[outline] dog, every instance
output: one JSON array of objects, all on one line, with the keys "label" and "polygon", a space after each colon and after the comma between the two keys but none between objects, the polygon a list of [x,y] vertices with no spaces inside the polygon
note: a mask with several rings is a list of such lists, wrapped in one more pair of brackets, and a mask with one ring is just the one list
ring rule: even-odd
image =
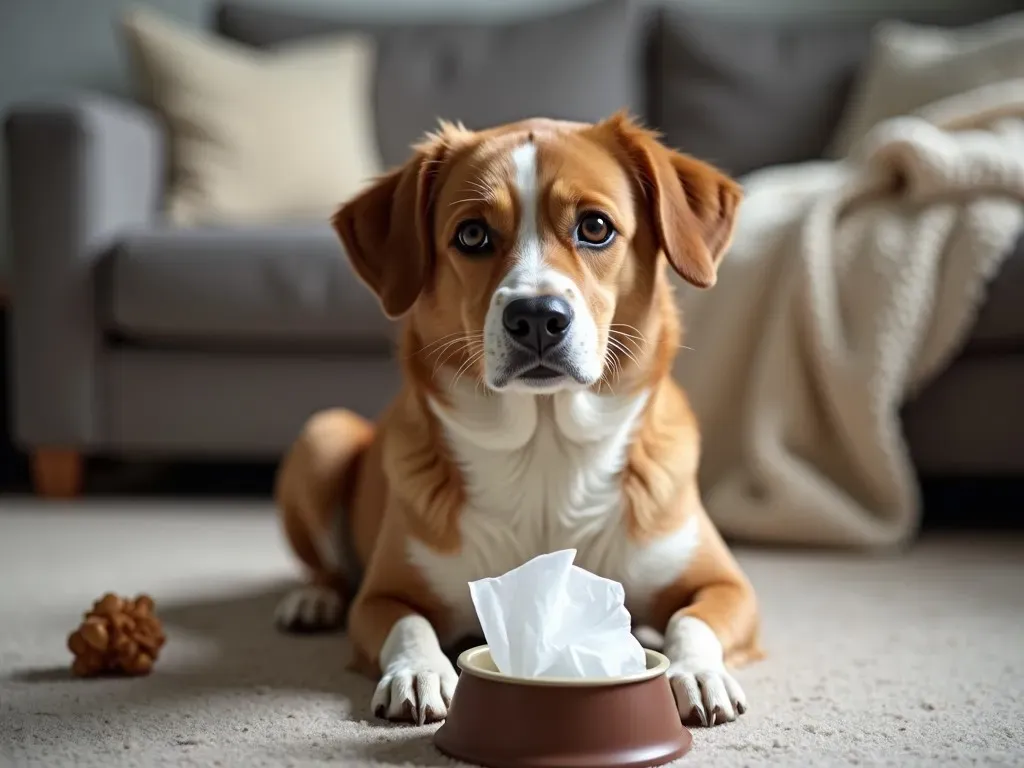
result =
[{"label": "dog", "polygon": [[416,146],[408,163],[376,179],[333,214],[332,223],[355,272],[401,328],[402,389],[376,424],[340,408],[313,414],[281,462],[274,491],[285,536],[311,574],[310,583],[285,597],[278,609],[277,622],[293,630],[326,629],[347,622],[356,667],[378,680],[371,704],[376,717],[422,724],[445,719],[458,680],[445,648],[480,633],[467,582],[500,575],[540,554],[574,547],[578,566],[622,584],[633,620],[662,633],[670,683],[683,722],[708,726],[731,721],[747,710],[747,698],[729,669],[760,657],[758,608],[754,590],[702,506],[697,480],[700,440],[697,419],[669,373],[683,334],[669,269],[697,288],[711,289],[732,236],[743,188],[713,166],[671,149],[626,112],[591,124],[535,118],[480,131],[445,122]]}]

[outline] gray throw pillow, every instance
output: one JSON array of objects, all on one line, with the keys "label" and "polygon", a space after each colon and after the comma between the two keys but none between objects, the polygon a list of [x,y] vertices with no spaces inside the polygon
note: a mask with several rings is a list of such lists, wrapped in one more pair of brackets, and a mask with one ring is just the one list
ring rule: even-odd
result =
[{"label": "gray throw pillow", "polygon": [[652,118],[664,133],[667,143],[738,175],[766,166],[803,161],[821,156],[841,113],[859,65],[869,47],[870,24],[831,24],[712,16],[679,10],[666,10],[653,53],[657,63],[652,98]]},{"label": "gray throw pillow", "polygon": [[843,13],[774,16],[717,12],[708,8],[663,7],[651,51],[650,119],[665,132],[667,143],[716,164],[732,174],[740,175],[767,166],[800,162],[823,158],[870,50],[873,28],[882,19],[897,18],[910,22],[954,26],[991,18],[1018,4],[1021,0],[978,0],[955,7],[894,8],[890,3],[864,3]]}]

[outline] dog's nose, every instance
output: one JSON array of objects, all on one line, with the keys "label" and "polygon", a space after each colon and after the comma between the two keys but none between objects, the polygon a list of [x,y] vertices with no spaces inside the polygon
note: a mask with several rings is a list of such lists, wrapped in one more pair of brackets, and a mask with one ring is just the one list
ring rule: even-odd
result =
[{"label": "dog's nose", "polygon": [[503,315],[503,324],[507,332],[518,344],[540,355],[563,340],[572,322],[572,308],[565,299],[555,296],[540,296],[512,300],[505,308]]}]

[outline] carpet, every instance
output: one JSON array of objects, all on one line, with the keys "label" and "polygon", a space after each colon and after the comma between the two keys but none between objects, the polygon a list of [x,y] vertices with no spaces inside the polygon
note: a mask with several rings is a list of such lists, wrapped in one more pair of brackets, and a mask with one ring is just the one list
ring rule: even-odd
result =
[{"label": "carpet", "polygon": [[[272,607],[298,573],[266,502],[116,500],[55,504],[0,498],[0,766],[336,766],[453,766],[432,748],[433,727],[392,726],[375,720],[368,709],[373,683],[346,670],[347,646],[342,635],[289,637],[271,627]],[[992,537],[962,534],[929,535],[904,555],[867,557],[814,551],[738,550],[763,603],[766,661],[738,672],[752,707],[737,723],[694,732],[694,746],[682,766],[841,765],[933,766],[951,764],[1024,765],[1024,537],[1004,534]],[[79,680],[70,678],[65,640],[93,599],[107,591],[152,594],[169,638],[153,675],[136,679]]]}]

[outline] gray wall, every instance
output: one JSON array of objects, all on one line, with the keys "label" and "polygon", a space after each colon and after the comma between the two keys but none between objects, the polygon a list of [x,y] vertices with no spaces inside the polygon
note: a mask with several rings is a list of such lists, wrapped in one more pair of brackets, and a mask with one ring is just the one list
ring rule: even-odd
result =
[{"label": "gray wall", "polygon": [[[75,88],[97,88],[118,93],[129,90],[129,78],[113,25],[117,12],[133,4],[127,0],[0,0],[0,118],[12,102],[48,95]],[[577,4],[584,0],[275,0],[278,5],[340,8],[363,16],[481,16],[490,17],[526,14],[542,9]],[[713,5],[724,11],[748,12],[755,7],[761,13],[840,13],[844,10],[872,5],[895,8],[932,7],[983,3],[987,0],[893,0],[877,2],[866,0],[675,0],[692,4]],[[193,25],[208,23],[216,0],[140,0]],[[9,263],[4,157],[0,152],[0,280],[6,273]],[[272,4],[274,0],[251,0]]]}]

